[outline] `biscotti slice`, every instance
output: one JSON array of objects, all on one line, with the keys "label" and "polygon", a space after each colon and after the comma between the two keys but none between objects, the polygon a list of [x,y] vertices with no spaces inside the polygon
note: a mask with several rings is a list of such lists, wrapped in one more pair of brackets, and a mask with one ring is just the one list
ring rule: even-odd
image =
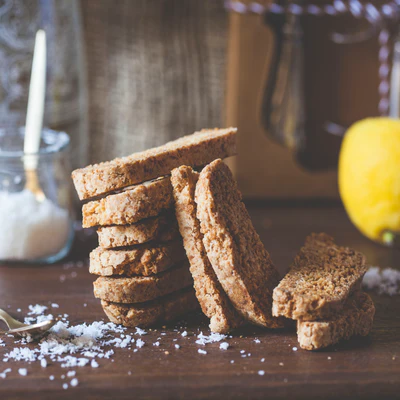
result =
[{"label": "biscotti slice", "polygon": [[111,321],[117,324],[121,324],[127,327],[147,327],[175,320],[190,312],[197,310],[199,308],[199,304],[195,295],[193,288],[186,288],[155,300],[143,303],[131,304],[112,303],[102,300],[101,303],[103,310]]},{"label": "biscotti slice", "polygon": [[83,218],[82,225],[85,228],[96,226],[121,225],[132,224],[142,219],[158,215],[162,211],[171,207],[173,203],[173,199],[172,188],[169,177],[164,177],[132,187],[119,193],[110,195],[102,199],[89,202],[82,207],[82,214]]},{"label": "biscotti slice", "polygon": [[207,256],[202,239],[203,235],[200,231],[200,224],[196,216],[196,204],[194,200],[195,189],[199,174],[190,167],[186,166],[182,166],[172,171],[171,178],[175,202],[176,218],[178,220],[179,228],[183,241],[185,250],[190,263],[190,271],[193,277],[197,297],[203,312],[210,320],[210,331],[221,333],[226,333],[240,325],[241,319],[235,310],[221,286]]},{"label": "biscotti slice", "polygon": [[129,249],[121,249],[109,250],[99,247],[93,250],[90,254],[89,272],[96,275],[107,276],[119,276],[117,275],[131,276],[140,275],[147,276],[160,273],[172,267],[182,260],[186,259],[186,255],[182,243],[182,239],[163,243],[149,243]]},{"label": "biscotti slice", "polygon": [[189,286],[193,287],[193,280],[189,270],[188,261],[184,261],[181,265],[155,275],[149,276],[123,277],[99,277],[94,283],[94,297],[111,302],[122,303],[138,303],[152,300],[184,288]]},{"label": "biscotti slice", "polygon": [[338,313],[328,320],[318,321],[297,321],[297,328],[298,340],[301,348],[308,350],[314,350],[323,348],[336,343],[343,339],[351,339],[349,338],[356,335],[367,336],[372,327],[375,310],[374,304],[369,296],[365,293],[358,291],[349,298],[341,312]]},{"label": "biscotti slice", "polygon": [[273,315],[282,316],[296,320],[314,320],[330,318],[341,311],[347,299],[355,290],[360,288],[362,278],[366,271],[365,258],[362,254],[349,248],[337,246],[334,242],[333,238],[323,233],[308,236],[304,246],[295,258],[290,270],[275,289],[273,295]]},{"label": "biscotti slice", "polygon": [[202,170],[196,187],[195,200],[197,204],[197,216],[200,222],[203,241],[208,257],[222,287],[236,309],[245,319],[262,326],[273,328],[283,327],[283,320],[272,317],[272,293],[279,281],[279,275],[253,226],[249,215],[241,199],[241,195],[230,170],[221,160],[215,160]]},{"label": "biscotti slice", "polygon": [[191,135],[183,137],[159,147],[151,149],[125,157],[75,170],[72,174],[73,181],[78,195],[81,200],[90,198],[162,176],[170,174],[173,169],[182,165],[202,166],[217,158],[225,158],[236,154],[236,128],[202,130]]},{"label": "biscotti slice", "polygon": [[130,225],[121,225],[105,227],[102,227],[97,230],[100,247],[109,249],[112,248],[124,247],[146,243],[152,241],[158,241],[163,242],[173,240],[179,237],[179,232],[177,222],[173,212],[146,219]]}]

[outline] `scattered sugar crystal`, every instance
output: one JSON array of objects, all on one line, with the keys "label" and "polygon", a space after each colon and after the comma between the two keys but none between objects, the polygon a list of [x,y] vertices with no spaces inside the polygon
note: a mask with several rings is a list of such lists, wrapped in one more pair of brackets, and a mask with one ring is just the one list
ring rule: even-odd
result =
[{"label": "scattered sugar crystal", "polygon": [[136,340],[136,347],[141,348],[145,345],[145,342],[141,339],[140,338]]},{"label": "scattered sugar crystal", "polygon": [[74,387],[78,386],[79,381],[77,380],[79,379],[75,378],[71,380],[70,384],[73,388]]},{"label": "scattered sugar crystal", "polygon": [[181,336],[186,337],[188,333],[186,332],[188,331],[185,331],[181,333]]},{"label": "scattered sugar crystal", "polygon": [[23,376],[27,376],[28,372],[26,368],[20,368],[18,371],[19,375]]},{"label": "scattered sugar crystal", "polygon": [[59,305],[56,303],[52,303],[51,306],[53,308],[59,308]]},{"label": "scattered sugar crystal", "polygon": [[140,328],[136,327],[136,334],[141,335],[139,336],[145,335],[148,333],[144,330]]},{"label": "scattered sugar crystal", "polygon": [[91,367],[94,368],[98,368],[99,366],[100,365],[96,362],[97,361],[93,359],[91,362]]},{"label": "scattered sugar crystal", "polygon": [[40,315],[44,313],[44,312],[49,308],[43,305],[35,304],[37,305],[30,305],[28,306],[29,310],[28,315]]},{"label": "scattered sugar crystal", "polygon": [[12,371],[11,368],[9,368],[5,369],[1,374],[0,372],[0,378],[5,379],[7,374],[8,373]]},{"label": "scattered sugar crystal", "polygon": [[87,303],[85,303],[84,302],[83,307],[87,307]]},{"label": "scattered sugar crystal", "polygon": [[236,361],[233,360],[231,360],[230,363],[232,364]]},{"label": "scattered sugar crystal", "polygon": [[166,334],[167,333],[163,332],[162,331],[161,336],[165,336]]},{"label": "scattered sugar crystal", "polygon": [[154,343],[153,342],[153,346],[158,346],[156,347],[160,346],[160,342],[158,341]]},{"label": "scattered sugar crystal", "polygon": [[365,288],[370,290],[374,289],[380,294],[384,294],[392,296],[400,293],[400,271],[391,268],[381,269],[378,267],[370,267],[364,276],[362,284]]},{"label": "scattered sugar crystal", "polygon": [[44,359],[41,359],[40,363],[42,368],[46,368],[47,367],[47,363],[46,359],[42,358]]},{"label": "scattered sugar crystal", "polygon": [[207,354],[207,351],[200,349],[198,349],[198,353],[201,354],[205,354],[203,355]]},{"label": "scattered sugar crystal", "polygon": [[326,358],[329,360],[333,359],[329,356]]},{"label": "scattered sugar crystal", "polygon": [[1,338],[0,341],[0,346],[3,347],[5,346],[5,344],[3,340]]},{"label": "scattered sugar crystal", "polygon": [[241,350],[240,353],[243,354],[245,353],[245,350]]},{"label": "scattered sugar crystal", "polygon": [[54,375],[50,375],[52,376],[49,376],[49,380],[52,381],[54,380]]},{"label": "scattered sugar crystal", "polygon": [[263,370],[259,370],[258,373],[258,375],[263,376],[265,375],[265,371]]},{"label": "scattered sugar crystal", "polygon": [[62,386],[62,387],[64,390],[68,389],[68,384],[66,383],[65,382]]},{"label": "scattered sugar crystal", "polygon": [[262,342],[260,340],[256,338],[255,340],[254,338],[254,342],[258,344]]},{"label": "scattered sugar crystal", "polygon": [[66,280],[66,276],[64,275],[60,275],[59,279],[61,281],[59,282],[64,282]]},{"label": "scattered sugar crystal", "polygon": [[229,347],[229,343],[227,342],[222,342],[219,347],[220,347],[221,350],[227,350]]},{"label": "scattered sugar crystal", "polygon": [[212,333],[208,336],[205,335],[201,332],[197,337],[196,344],[205,345],[205,344],[218,342],[222,340],[227,338],[227,336],[222,334],[216,333]]},{"label": "scattered sugar crystal", "polygon": [[68,371],[67,376],[70,377],[74,377],[76,375],[76,371]]},{"label": "scattered sugar crystal", "polygon": [[279,366],[284,366],[284,363],[283,362],[279,362]]},{"label": "scattered sugar crystal", "polygon": [[263,358],[259,361],[264,362],[265,362],[265,358]]},{"label": "scattered sugar crystal", "polygon": [[178,349],[180,349],[180,345],[176,344],[175,343],[175,348]]},{"label": "scattered sugar crystal", "polygon": [[19,309],[18,307],[17,312],[21,312],[22,311],[20,307]]},{"label": "scattered sugar crystal", "polygon": [[248,353],[249,358],[251,355],[251,353]]},{"label": "scattered sugar crystal", "polygon": [[292,349],[293,351],[297,351],[299,349],[297,347],[293,347]]},{"label": "scattered sugar crystal", "polygon": [[128,375],[131,375],[133,373],[130,371],[128,371]]}]

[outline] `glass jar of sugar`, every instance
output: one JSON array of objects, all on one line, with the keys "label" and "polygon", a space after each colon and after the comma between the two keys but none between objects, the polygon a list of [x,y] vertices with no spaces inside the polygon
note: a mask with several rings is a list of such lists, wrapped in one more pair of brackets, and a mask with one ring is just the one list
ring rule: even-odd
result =
[{"label": "glass jar of sugar", "polygon": [[[0,260],[45,263],[52,263],[64,257],[68,252],[71,246],[74,234],[73,225],[73,211],[71,197],[71,192],[69,141],[67,133],[43,129],[39,152],[33,155],[27,155],[23,153],[24,139],[24,128],[0,128]],[[38,183],[37,187],[45,194],[38,197],[37,192],[27,189],[28,178],[32,179],[26,172],[26,157],[36,158],[37,166],[34,172],[34,178]]]}]

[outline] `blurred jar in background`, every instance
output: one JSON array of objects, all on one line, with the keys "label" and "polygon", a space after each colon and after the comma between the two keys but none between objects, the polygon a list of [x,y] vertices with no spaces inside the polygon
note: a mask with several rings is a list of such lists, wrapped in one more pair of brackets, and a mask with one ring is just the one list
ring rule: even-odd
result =
[{"label": "blurred jar in background", "polygon": [[44,125],[53,129],[67,132],[71,139],[72,168],[87,164],[88,135],[87,130],[87,96],[82,28],[79,4],[77,0],[60,1],[54,0],[4,0],[0,6],[0,128],[9,128],[23,126],[25,122],[34,44],[36,31],[41,27],[46,31],[47,41],[47,80]]}]

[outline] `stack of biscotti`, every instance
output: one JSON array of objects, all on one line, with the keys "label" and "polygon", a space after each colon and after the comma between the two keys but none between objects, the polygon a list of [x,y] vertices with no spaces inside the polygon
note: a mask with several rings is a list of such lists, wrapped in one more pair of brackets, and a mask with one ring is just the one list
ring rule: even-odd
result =
[{"label": "stack of biscotti", "polygon": [[361,291],[361,281],[366,271],[365,262],[365,257],[360,253],[348,248],[337,246],[332,238],[324,233],[310,235],[296,257],[288,273],[274,290],[273,295],[273,314],[296,320],[298,339],[301,348],[309,350],[320,349],[336,343],[342,339],[348,339],[354,335],[366,336],[371,329],[375,310],[373,302],[367,294]]},{"label": "stack of biscotti", "polygon": [[236,128],[204,130],[146,151],[74,171],[72,177],[80,199],[87,200],[82,209],[84,228],[97,227],[100,246],[90,253],[90,272],[99,276],[94,283],[94,295],[99,298],[106,315],[114,322],[129,326],[147,326],[175,319],[199,306],[193,287],[193,282],[174,211],[174,200],[170,174],[173,169],[182,165],[201,167],[219,157],[226,157],[236,154]]}]

